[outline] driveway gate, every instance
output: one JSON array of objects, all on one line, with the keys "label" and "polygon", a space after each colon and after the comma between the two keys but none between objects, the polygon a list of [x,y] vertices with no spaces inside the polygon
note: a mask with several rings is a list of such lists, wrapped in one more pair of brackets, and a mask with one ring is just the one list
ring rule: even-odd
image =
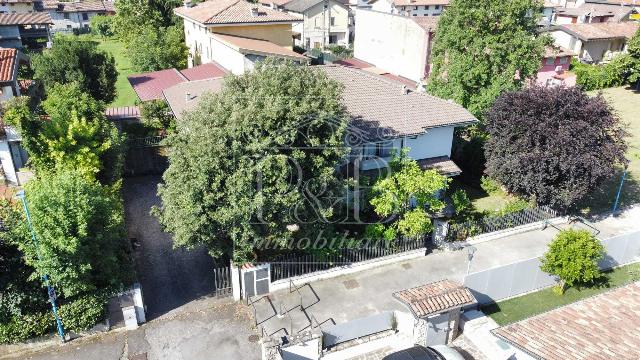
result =
[{"label": "driveway gate", "polygon": [[230,266],[225,266],[214,268],[215,285],[216,295],[218,297],[226,297],[232,295],[232,289],[231,270]]},{"label": "driveway gate", "polygon": [[241,269],[241,279],[242,291],[245,299],[248,299],[253,296],[269,294],[270,288],[270,268],[269,264],[265,264]]}]

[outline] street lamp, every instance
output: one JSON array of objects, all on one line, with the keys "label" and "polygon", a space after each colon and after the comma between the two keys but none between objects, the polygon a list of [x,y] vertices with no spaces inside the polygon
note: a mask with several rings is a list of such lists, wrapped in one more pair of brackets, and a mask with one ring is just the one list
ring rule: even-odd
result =
[{"label": "street lamp", "polygon": [[[57,296],[54,287],[50,283],[49,279],[48,274],[44,274],[43,279],[47,289],[49,300],[51,304],[53,313],[57,324],[57,328],[58,334],[63,342],[65,342],[65,335],[63,326],[60,318],[58,314],[58,310],[56,304],[56,300]],[[26,199],[24,190],[20,190],[16,195],[21,201],[25,212],[28,225],[32,236],[32,240],[35,248],[37,257],[39,262],[41,262],[41,256],[39,246],[37,239],[36,234],[33,228],[29,210]]]},{"label": "street lamp", "polygon": [[470,271],[471,265],[474,255],[477,250],[477,248],[473,246],[468,246],[467,249],[468,255],[468,265],[466,274],[468,275]]}]

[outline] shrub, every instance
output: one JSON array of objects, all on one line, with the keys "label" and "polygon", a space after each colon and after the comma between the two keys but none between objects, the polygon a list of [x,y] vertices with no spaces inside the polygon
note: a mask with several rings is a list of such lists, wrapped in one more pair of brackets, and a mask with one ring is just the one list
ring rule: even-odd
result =
[{"label": "shrub", "polygon": [[499,183],[496,181],[486,176],[482,176],[484,177],[481,177],[481,187],[487,194],[492,195],[502,193],[503,191]]},{"label": "shrub", "polygon": [[513,199],[507,202],[507,204],[502,208],[497,211],[497,214],[501,216],[518,212],[528,208],[531,207],[529,202],[525,201],[527,200],[516,198],[518,199]]},{"label": "shrub", "polygon": [[153,128],[173,132],[175,125],[175,118],[172,114],[168,105],[167,102],[161,99],[155,99],[157,100],[146,101],[141,104],[141,119],[144,124]]},{"label": "shrub", "polygon": [[598,261],[604,257],[604,248],[598,239],[587,230],[580,230],[568,229],[560,232],[549,246],[548,251],[543,255],[542,261],[541,270],[558,277],[561,281],[556,288],[557,293],[562,294],[566,287],[570,287],[578,284],[587,284],[592,283],[601,276],[601,272],[598,266]]},{"label": "shrub", "polygon": [[576,74],[576,81],[577,85],[581,86],[583,90],[588,91],[623,85],[625,83],[626,73],[626,68],[625,64],[628,58],[628,55],[620,55],[615,57],[612,61],[606,64],[591,65],[587,64],[583,64],[576,61],[572,64],[574,71]]},{"label": "shrub", "polygon": [[451,196],[451,198],[456,215],[459,218],[464,219],[468,217],[473,208],[473,206],[467,194],[464,190],[458,189]]},{"label": "shrub", "polygon": [[113,20],[113,16],[97,15],[90,18],[90,24],[91,32],[97,35],[104,37],[109,37],[114,35],[112,26]]}]

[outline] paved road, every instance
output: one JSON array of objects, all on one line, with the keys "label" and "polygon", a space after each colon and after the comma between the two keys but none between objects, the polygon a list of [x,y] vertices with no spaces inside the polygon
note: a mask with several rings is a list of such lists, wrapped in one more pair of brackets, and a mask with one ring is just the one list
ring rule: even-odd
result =
[{"label": "paved road", "polygon": [[170,235],[162,231],[157,219],[150,214],[151,206],[160,204],[160,200],[157,195],[157,184],[161,181],[160,177],[125,178],[123,192],[125,203],[125,213],[129,237],[137,239],[135,250],[137,274],[142,287],[145,303],[147,307],[147,319],[153,319],[195,299],[213,294],[215,284],[213,274],[211,270],[214,266],[214,261],[203,248],[192,250],[174,249]]}]

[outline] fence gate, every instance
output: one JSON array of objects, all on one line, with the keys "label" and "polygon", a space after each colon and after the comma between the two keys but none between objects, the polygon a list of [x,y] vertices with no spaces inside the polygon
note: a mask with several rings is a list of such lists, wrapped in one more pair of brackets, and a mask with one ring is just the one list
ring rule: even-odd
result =
[{"label": "fence gate", "polygon": [[232,287],[231,270],[230,266],[225,266],[221,267],[214,268],[215,285],[216,295],[218,297],[226,297],[232,295]]},{"label": "fence gate", "polygon": [[271,280],[270,269],[270,264],[263,264],[241,270],[241,281],[243,296],[246,300],[253,296],[260,295],[264,295],[270,293],[270,284]]},{"label": "fence gate", "polygon": [[168,166],[168,161],[165,147],[161,146],[161,141],[165,138],[162,136],[153,136],[153,137],[129,139],[127,141],[124,163],[124,176],[160,175],[162,175]]}]

